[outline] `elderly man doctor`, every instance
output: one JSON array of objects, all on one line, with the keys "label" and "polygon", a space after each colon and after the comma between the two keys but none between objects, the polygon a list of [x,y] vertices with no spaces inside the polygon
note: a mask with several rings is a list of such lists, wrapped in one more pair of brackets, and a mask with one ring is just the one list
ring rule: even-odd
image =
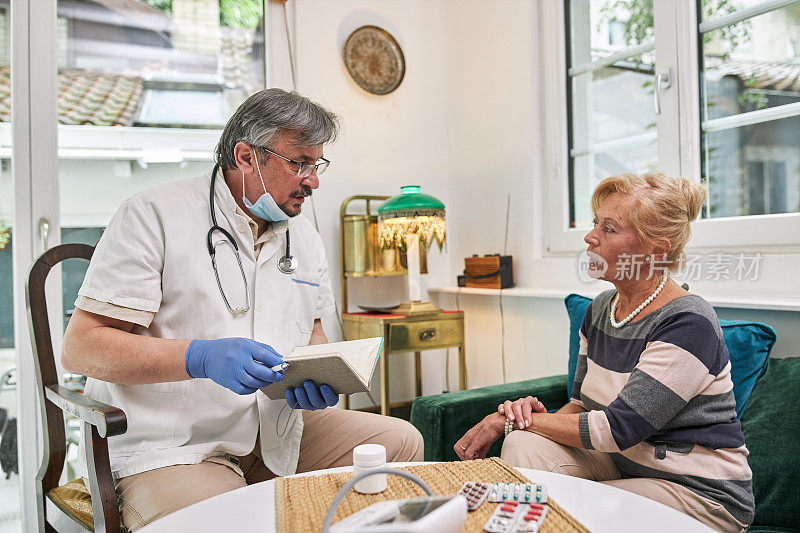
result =
[{"label": "elderly man doctor", "polygon": [[331,112],[297,94],[271,88],[249,97],[230,119],[217,146],[215,171],[199,178],[167,183],[137,194],[122,204],[97,245],[63,341],[62,363],[67,370],[87,375],[86,395],[123,409],[129,420],[127,433],[109,439],[111,465],[121,503],[123,524],[135,530],[168,513],[217,494],[280,475],[351,464],[353,447],[364,442],[384,444],[389,462],[422,460],[422,436],[406,421],[362,412],[329,409],[339,398],[327,385],[307,381],[303,387],[287,391],[286,401],[272,401],[258,389],[283,378],[281,373],[270,369],[296,346],[328,342],[319,318],[336,311],[322,239],[305,217],[297,217],[328,164],[322,148],[337,135],[337,119]]}]

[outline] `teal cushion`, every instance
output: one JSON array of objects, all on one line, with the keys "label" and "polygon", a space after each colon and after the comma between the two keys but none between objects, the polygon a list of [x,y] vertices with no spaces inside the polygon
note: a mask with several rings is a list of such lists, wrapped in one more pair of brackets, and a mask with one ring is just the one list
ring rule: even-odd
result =
[{"label": "teal cushion", "polygon": [[569,353],[567,375],[567,396],[571,398],[577,362],[579,349],[579,331],[587,309],[591,303],[593,299],[575,294],[570,294],[565,299],[565,304],[570,322]]},{"label": "teal cushion", "polygon": [[724,341],[729,351],[731,364],[731,376],[733,383],[733,390],[736,401],[736,415],[741,418],[745,410],[751,393],[757,380],[766,370],[769,360],[771,350],[776,340],[777,336],[773,328],[763,323],[742,321],[720,320]]},{"label": "teal cushion", "polygon": [[750,398],[749,406],[742,419],[742,428],[749,453],[748,460],[753,476],[753,491],[756,503],[754,526],[765,526],[795,528],[800,524],[800,494],[797,490],[797,483],[800,478],[800,462],[797,458],[798,431],[795,418],[800,399],[800,357],[783,359],[773,359],[769,361],[767,371],[758,379]]},{"label": "teal cushion", "polygon": [[[730,355],[733,390],[736,401],[736,414],[741,418],[746,406],[751,392],[756,381],[766,368],[771,350],[776,340],[776,333],[770,326],[757,322],[720,320],[723,338]],[[579,348],[579,330],[587,309],[592,300],[586,297],[571,293],[564,299],[570,321],[570,333],[568,367],[568,394],[571,394]]]}]

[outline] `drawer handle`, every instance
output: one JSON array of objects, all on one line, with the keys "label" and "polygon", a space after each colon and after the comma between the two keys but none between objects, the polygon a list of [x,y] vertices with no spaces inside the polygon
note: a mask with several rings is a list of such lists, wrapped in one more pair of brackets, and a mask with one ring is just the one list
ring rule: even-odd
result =
[{"label": "drawer handle", "polygon": [[437,337],[437,332],[435,328],[428,329],[424,329],[419,332],[419,337],[421,341],[428,341],[433,340]]}]

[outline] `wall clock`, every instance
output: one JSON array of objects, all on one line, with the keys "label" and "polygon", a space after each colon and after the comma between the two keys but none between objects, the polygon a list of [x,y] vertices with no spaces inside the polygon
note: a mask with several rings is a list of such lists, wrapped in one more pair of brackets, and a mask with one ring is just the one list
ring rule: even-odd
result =
[{"label": "wall clock", "polygon": [[402,82],[405,72],[405,62],[403,53],[397,41],[386,31],[376,26],[367,25],[357,29],[349,36],[344,45],[343,58],[348,71],[355,82],[365,90],[373,94],[384,95],[394,91]]}]

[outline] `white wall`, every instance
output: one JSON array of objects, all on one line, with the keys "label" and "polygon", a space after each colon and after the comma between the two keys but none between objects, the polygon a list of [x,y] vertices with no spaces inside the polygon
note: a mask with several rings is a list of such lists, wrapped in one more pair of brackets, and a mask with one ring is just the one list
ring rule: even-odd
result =
[{"label": "white wall", "polygon": [[[593,294],[611,286],[604,283],[584,284],[578,279],[576,256],[547,257],[544,246],[544,190],[546,178],[542,150],[547,133],[539,103],[539,48],[548,49],[552,43],[540,43],[535,1],[353,1],[298,0],[295,4],[299,91],[341,113],[345,127],[341,141],[326,151],[334,162],[315,196],[320,224],[334,274],[339,262],[337,209],[344,198],[352,194],[394,194],[402,184],[419,184],[447,204],[448,246],[444,259],[432,251],[427,287],[454,286],[466,255],[503,252],[507,194],[511,194],[510,223],[507,252],[514,256],[516,285]],[[507,380],[512,381],[565,372],[569,325],[561,298],[503,297],[506,342],[502,343],[499,297],[432,293],[431,299],[446,308],[466,310],[468,374],[471,388],[502,382],[501,347],[505,346]],[[341,60],[341,48],[349,32],[364,24],[377,24],[392,33],[402,46],[408,67],[402,85],[388,96],[367,94],[351,80]],[[766,255],[761,279],[750,284],[699,282],[692,289],[704,296],[783,296],[800,291],[795,273],[800,269],[800,255]],[[800,334],[796,330],[798,312],[718,309],[721,318],[743,318],[768,322],[779,332],[776,356],[800,355]],[[401,279],[361,280],[350,295],[351,304],[398,302],[406,295]],[[393,379],[392,402],[413,398],[411,359],[394,358],[391,368]],[[442,355],[432,354],[423,358],[424,394],[437,393],[444,388]],[[451,354],[450,382],[456,384],[455,352]],[[287,72],[278,72],[272,80],[286,87]]]},{"label": "white wall", "polygon": [[[450,287],[464,268],[464,258],[473,254],[506,253],[514,257],[515,282],[520,286],[548,285],[547,278],[542,276],[543,241],[541,237],[544,215],[542,176],[542,114],[538,105],[540,79],[537,11],[535,2],[469,2],[460,4],[449,12],[447,30],[449,90],[447,120],[451,125],[448,142],[452,173],[448,210]],[[454,296],[443,296],[437,300],[445,307],[459,306],[466,310],[469,381],[471,388],[503,382],[502,355],[505,350],[506,381],[564,373],[569,327],[560,302],[551,299],[503,298],[502,306],[505,328],[501,320],[501,302],[498,296],[460,295],[457,302]],[[505,235],[507,200],[511,196],[507,245]]]},{"label": "white wall", "polygon": [[[450,2],[366,1],[301,1],[296,2],[297,68],[299,91],[334,110],[342,116],[343,130],[339,141],[325,150],[332,163],[314,196],[320,229],[328,254],[337,299],[340,294],[339,209],[343,199],[355,194],[398,195],[401,185],[420,184],[423,191],[450,205],[449,188],[450,173],[445,115],[448,96],[445,20]],[[347,72],[341,57],[341,50],[345,40],[352,31],[365,24],[375,24],[388,30],[398,41],[404,52],[407,68],[403,82],[397,90],[386,96],[372,95],[357,86]],[[399,303],[406,298],[404,278],[353,279],[350,293],[351,311],[358,305]],[[391,389],[390,398],[392,402],[413,399],[413,354],[393,356],[390,360]],[[423,353],[423,394],[443,392],[444,352],[440,350]],[[447,259],[434,247],[428,255],[429,275],[423,275],[423,286],[449,284]],[[325,326],[330,338],[341,334],[335,322],[327,321]],[[274,82],[288,88],[286,71],[274,74]],[[368,404],[365,398],[353,398],[354,407]],[[379,390],[376,383],[372,388],[376,399]]]}]

